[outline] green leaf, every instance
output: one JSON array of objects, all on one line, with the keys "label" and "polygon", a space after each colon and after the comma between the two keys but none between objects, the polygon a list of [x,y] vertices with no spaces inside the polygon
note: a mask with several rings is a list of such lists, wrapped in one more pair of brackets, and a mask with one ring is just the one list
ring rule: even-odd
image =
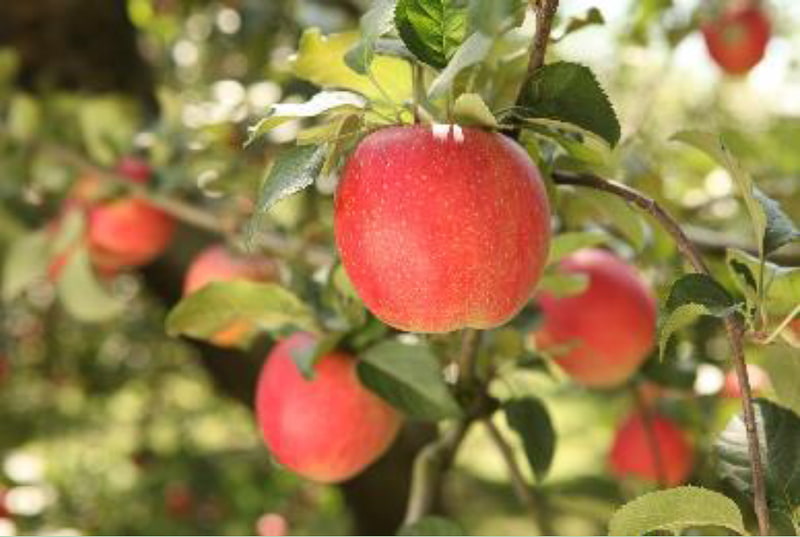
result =
[{"label": "green leaf", "polygon": [[579,294],[586,290],[589,284],[589,277],[585,274],[566,273],[555,270],[553,271],[546,271],[541,278],[538,288],[539,290],[546,291],[558,297],[562,297]]},{"label": "green leaf", "polygon": [[303,103],[285,103],[272,105],[267,116],[248,129],[248,138],[244,145],[247,146],[274,128],[292,119],[313,117],[332,111],[345,109],[358,110],[362,109],[367,105],[367,101],[360,95],[347,91],[322,91],[313,96],[310,100]]},{"label": "green leaf", "polygon": [[519,435],[523,443],[525,453],[531,468],[537,480],[542,481],[546,476],[550,467],[555,452],[556,438],[555,432],[547,409],[543,402],[533,397],[528,397],[523,399],[514,399],[506,402],[503,406],[508,425]]},{"label": "green leaf", "polygon": [[470,35],[458,49],[452,57],[446,67],[433,81],[430,86],[428,93],[429,99],[433,100],[446,94],[452,86],[456,76],[466,69],[481,62],[488,54],[492,46],[492,39],[480,32],[475,32]]},{"label": "green leaf", "polygon": [[437,516],[426,516],[414,523],[402,526],[397,535],[402,536],[456,536],[467,535],[463,529],[455,522],[446,518]]},{"label": "green leaf", "polygon": [[438,69],[443,69],[466,37],[466,19],[467,11],[463,0],[398,0],[395,12],[395,25],[402,39],[410,51],[421,61]]},{"label": "green leaf", "polygon": [[371,8],[361,17],[360,22],[361,39],[354,47],[349,50],[345,56],[345,63],[356,72],[363,75],[369,72],[375,53],[375,46],[378,39],[383,35],[391,30],[393,26],[395,9],[398,0],[376,0]]},{"label": "green leaf", "polygon": [[551,245],[547,263],[549,265],[556,263],[573,253],[579,250],[603,244],[607,242],[609,238],[605,233],[598,231],[586,231],[584,232],[568,232],[560,233],[553,238]]},{"label": "green leaf", "polygon": [[7,121],[6,119],[8,133],[14,138],[23,142],[32,140],[36,135],[40,128],[42,117],[42,111],[39,103],[36,98],[26,93],[15,93],[9,101],[8,106]]},{"label": "green leaf", "polygon": [[10,244],[6,252],[3,265],[2,298],[6,301],[14,299],[33,282],[45,276],[50,259],[50,238],[44,230],[24,235]]},{"label": "green leaf", "polygon": [[251,239],[258,227],[264,214],[279,201],[296,193],[313,184],[324,164],[326,155],[326,145],[304,145],[285,150],[275,160],[261,186],[261,191],[248,231]]},{"label": "green leaf", "polygon": [[291,292],[277,284],[238,280],[222,282],[214,282],[183,298],[170,312],[166,321],[166,332],[172,336],[184,335],[203,340],[212,340],[220,333],[235,327],[241,330],[241,337],[230,343],[241,348],[247,348],[261,330],[275,334],[294,328],[318,333],[318,327],[312,310]]},{"label": "green leaf", "polygon": [[773,199],[767,196],[755,186],[752,193],[761,206],[765,214],[767,220],[763,243],[765,256],[787,244],[800,240],[800,233],[797,229],[794,223],[782,210],[779,203]]},{"label": "green leaf", "polygon": [[57,294],[66,311],[80,321],[91,322],[100,322],[107,321],[123,313],[126,303],[111,295],[99,281],[92,267],[88,251],[84,248],[77,248],[70,255],[59,277],[57,284]]},{"label": "green leaf", "polygon": [[411,417],[434,421],[457,417],[462,413],[444,381],[437,358],[426,345],[408,345],[393,341],[386,341],[367,350],[358,365],[357,370],[362,383],[374,392]]},{"label": "green leaf", "polygon": [[591,7],[584,15],[570,18],[568,22],[560,36],[553,41],[557,42],[560,41],[570,34],[592,25],[603,25],[605,22],[604,18],[600,10],[595,7]]},{"label": "green leaf", "polygon": [[473,93],[466,93],[459,96],[456,100],[453,106],[453,115],[456,121],[460,125],[475,125],[492,129],[497,129],[499,125],[495,117],[479,94]]},{"label": "green leaf", "polygon": [[535,118],[545,118],[573,124],[599,136],[613,146],[617,143],[620,137],[620,126],[613,108],[604,91],[589,68],[575,63],[560,62],[542,66],[522,89],[521,108],[516,113],[524,119]]},{"label": "green leaf", "polygon": [[134,100],[126,98],[110,97],[89,97],[81,100],[78,110],[78,120],[86,149],[93,160],[107,166],[114,165],[119,155],[129,150],[135,135],[139,127],[139,119],[142,113]]},{"label": "green leaf", "polygon": [[[783,267],[767,261],[764,264],[764,292],[766,310],[777,315],[785,315],[792,311],[800,302],[800,267]],[[758,280],[757,276],[760,269],[760,264],[758,259],[740,250],[729,249],[727,255],[728,266],[738,286],[744,290],[749,289],[751,295],[757,291]],[[743,291],[747,296],[749,292]]]},{"label": "green leaf", "polygon": [[711,133],[699,131],[683,131],[674,135],[671,139],[685,143],[702,151],[727,170],[738,187],[753,224],[755,235],[761,258],[784,245],[800,239],[800,234],[792,221],[781,209],[779,203],[767,196],[757,188],[751,176],[729,150],[720,137]]},{"label": "green leaf", "polygon": [[[763,399],[758,399],[754,402],[755,408],[756,427],[763,458],[767,495],[772,508],[780,507],[792,510],[800,505],[800,416],[789,410]],[[752,496],[752,478],[744,418],[740,415],[733,418],[717,439],[714,446],[718,461],[717,468],[721,477],[727,480],[739,491]]]},{"label": "green leaf", "polygon": [[619,197],[607,193],[582,189],[578,193],[564,198],[563,208],[566,214],[573,220],[579,220],[584,224],[587,219],[595,224],[599,221],[606,223],[619,232],[626,241],[638,252],[642,251],[647,243],[647,230],[640,213]]},{"label": "green leaf", "polygon": [[468,14],[469,26],[489,37],[493,37],[513,27],[521,25],[524,20],[527,6],[526,0],[470,0]]},{"label": "green leaf", "polygon": [[300,371],[303,377],[309,380],[313,379],[315,374],[314,367],[318,359],[336,349],[336,348],[346,334],[342,332],[334,332],[317,341],[316,344],[309,348],[300,349],[296,349],[292,353],[293,360]]},{"label": "green leaf", "polygon": [[800,378],[800,355],[785,345],[780,345],[770,350],[762,364],[768,373],[777,398],[778,403],[800,415],[800,392],[797,383]]},{"label": "green leaf", "polygon": [[674,333],[690,325],[703,316],[711,316],[719,318],[723,318],[734,312],[738,305],[723,286],[711,277],[704,274],[686,274],[674,282],[664,308],[664,315],[659,326],[659,344],[660,356],[662,360],[669,341]]},{"label": "green leaf", "polygon": [[370,70],[372,77],[360,75],[345,64],[344,57],[347,51],[351,49],[359,38],[358,32],[342,33],[322,36],[316,27],[305,31],[300,40],[299,50],[292,63],[293,72],[298,77],[324,88],[342,89],[354,91],[366,97],[372,102],[392,107],[412,99],[412,81],[411,66],[402,59],[381,56],[375,57]]},{"label": "green leaf", "polygon": [[609,535],[644,535],[659,531],[665,531],[676,535],[688,528],[699,528],[711,526],[726,528],[744,536],[746,532],[741,514],[735,503],[724,495],[700,487],[687,486],[653,492],[643,495],[628,503],[615,512],[610,522]]}]

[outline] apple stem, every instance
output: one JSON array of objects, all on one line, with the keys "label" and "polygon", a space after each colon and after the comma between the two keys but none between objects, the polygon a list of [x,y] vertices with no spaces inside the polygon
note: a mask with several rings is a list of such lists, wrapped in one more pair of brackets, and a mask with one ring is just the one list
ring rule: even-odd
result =
[{"label": "apple stem", "polygon": [[424,97],[425,88],[424,85],[424,68],[422,64],[414,61],[412,73],[413,97],[413,104],[412,102],[414,123],[419,125],[420,121],[420,110]]},{"label": "apple stem", "polygon": [[548,515],[548,509],[543,503],[543,498],[539,497],[527,484],[523,473],[511,447],[489,416],[481,420],[490,437],[505,463],[514,492],[521,504],[527,508],[535,517],[535,521],[542,535],[556,535]]},{"label": "apple stem", "polygon": [[552,23],[558,8],[559,0],[530,0],[530,5],[535,14],[536,20],[536,29],[530,53],[527,73],[527,77],[530,78],[536,70],[543,66],[550,37]]},{"label": "apple stem", "polygon": [[652,456],[656,474],[658,488],[663,489],[667,488],[667,482],[665,468],[663,463],[663,459],[655,428],[652,409],[647,403],[641,390],[641,386],[638,382],[634,382],[631,386],[631,390],[636,404],[637,409],[642,418],[644,429]]},{"label": "apple stem", "polygon": [[[753,484],[754,510],[758,521],[759,533],[763,535],[769,535],[770,525],[761,447],[758,439],[752,393],[743,348],[744,329],[741,318],[735,314],[725,318],[724,324],[731,349],[738,380],[741,387],[743,416],[746,428],[749,455]],[[711,276],[711,273],[697,248],[684,232],[676,220],[655,200],[628,186],[590,174],[574,174],[554,171],[552,177],[555,184],[591,188],[615,195],[630,203],[651,216],[671,235],[679,250],[696,272]]]}]

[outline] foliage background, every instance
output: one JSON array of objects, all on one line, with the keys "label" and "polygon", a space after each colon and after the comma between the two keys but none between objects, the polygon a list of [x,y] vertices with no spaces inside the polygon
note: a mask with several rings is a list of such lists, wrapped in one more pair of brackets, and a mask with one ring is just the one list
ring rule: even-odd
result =
[{"label": "foliage background", "polygon": [[[3,306],[0,367],[0,484],[10,516],[1,520],[0,532],[62,534],[248,534],[264,512],[283,512],[294,534],[389,533],[401,511],[410,456],[431,431],[421,424],[410,428],[378,471],[341,488],[306,483],[272,466],[253,424],[250,402],[253,380],[269,342],[247,356],[171,339],[164,334],[163,318],[177,297],[184,268],[193,253],[213,239],[205,232],[186,225],[168,254],[152,266],[113,281],[113,294],[128,301],[124,316],[98,325],[83,322],[66,313],[45,281]],[[115,8],[103,0],[69,3],[3,3],[0,12],[0,112],[13,139],[54,139],[107,166],[134,144],[146,147],[158,169],[158,192],[186,199],[223,219],[249,213],[264,169],[282,144],[294,138],[300,124],[290,121],[270,133],[268,142],[243,151],[246,128],[276,101],[305,101],[315,88],[292,77],[287,64],[303,28],[318,26],[326,33],[355,28],[365,6],[356,1],[268,0],[129,0]],[[718,274],[725,274],[720,248],[726,244],[748,244],[749,227],[729,177],[700,154],[667,141],[677,131],[695,126],[723,130],[762,188],[796,218],[800,213],[800,32],[800,5],[790,0],[771,0],[776,29],[766,58],[746,80],[725,79],[707,57],[695,23],[700,2],[656,0],[599,3],[565,0],[560,11],[560,24],[597,6],[607,22],[572,33],[552,47],[552,56],[591,65],[606,87],[623,125],[623,142],[614,157],[624,179],[666,203],[713,256]],[[602,533],[614,508],[647,487],[608,479],[604,460],[614,426],[632,405],[629,393],[591,393],[534,371],[515,374],[499,389],[541,396],[553,415],[559,442],[553,469],[542,489],[548,493],[551,522],[558,533]],[[684,339],[664,367],[654,362],[646,374],[671,387],[665,408],[692,430],[701,456],[695,478],[721,489],[707,463],[710,440],[736,410],[736,402],[708,396],[696,372],[727,368],[725,341],[704,321]],[[446,509],[474,534],[526,534],[537,530],[515,502],[502,464],[480,432],[467,439],[448,491]],[[19,150],[20,145],[0,138],[0,239],[2,246],[53,218],[76,171],[44,153]],[[599,210],[576,203],[566,209],[574,228],[584,228],[588,214],[612,231],[616,247],[633,254],[663,297],[679,263],[669,240],[630,212]],[[312,244],[330,244],[330,197],[309,192],[283,202],[270,216],[272,229]],[[800,369],[798,353],[782,345],[771,350],[748,349],[749,357],[779,375]],[[786,263],[799,265],[796,252],[786,251]]]}]

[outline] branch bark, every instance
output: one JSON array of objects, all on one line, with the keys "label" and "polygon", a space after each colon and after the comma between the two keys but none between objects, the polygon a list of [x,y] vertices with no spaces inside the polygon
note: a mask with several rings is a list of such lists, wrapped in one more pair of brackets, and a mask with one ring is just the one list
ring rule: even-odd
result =
[{"label": "branch bark", "polygon": [[[744,328],[740,316],[729,316],[723,321],[731,349],[735,368],[742,393],[742,409],[746,428],[751,469],[753,479],[754,507],[761,535],[769,535],[769,513],[767,500],[761,447],[758,439],[751,388],[747,371],[743,347]],[[697,248],[688,237],[674,218],[653,199],[628,186],[588,174],[572,174],[556,172],[552,177],[556,184],[592,188],[618,196],[653,217],[673,238],[679,250],[696,272],[712,275]]]},{"label": "branch bark", "polygon": [[537,69],[544,65],[547,47],[549,43],[552,26],[552,22],[558,9],[559,0],[530,0],[531,7],[534,11],[536,18],[536,29],[529,59],[528,70],[528,78],[530,78]]}]

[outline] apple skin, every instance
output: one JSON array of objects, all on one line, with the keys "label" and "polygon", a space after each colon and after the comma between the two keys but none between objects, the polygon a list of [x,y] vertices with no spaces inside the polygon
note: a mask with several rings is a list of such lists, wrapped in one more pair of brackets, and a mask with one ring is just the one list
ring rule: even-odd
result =
[{"label": "apple skin", "polygon": [[624,383],[636,372],[652,350],[655,344],[657,309],[654,294],[633,267],[610,252],[597,249],[582,249],[561,260],[560,267],[565,273],[586,275],[589,279],[588,287],[582,293],[560,297],[544,291],[538,294],[537,300],[543,314],[543,323],[533,335],[538,349],[552,352],[557,363],[574,381],[584,386],[595,388],[612,388]]},{"label": "apple skin", "polygon": [[293,354],[313,349],[316,340],[312,334],[298,332],[277,344],[270,353],[260,375],[256,397],[256,413],[265,442],[276,461],[290,470],[308,479],[322,483],[341,482],[358,474],[382,455],[397,435],[402,419],[397,410],[361,385],[356,372],[356,358],[343,352],[332,352],[321,357],[315,365],[315,376],[309,381],[302,376],[293,359]]},{"label": "apple skin", "polygon": [[744,75],[762,60],[770,38],[771,30],[770,21],[761,9],[751,6],[740,8],[728,10],[715,19],[704,24],[701,29],[710,55],[723,71],[732,75]]},{"label": "apple skin", "polygon": [[384,322],[400,330],[434,333],[469,327],[485,329],[501,325],[515,315],[528,301],[541,275],[547,257],[550,240],[550,209],[539,171],[524,151],[507,137],[473,128],[454,127],[441,137],[430,125],[385,128],[365,137],[348,161],[336,193],[334,222],[336,243],[346,272],[367,308]]},{"label": "apple skin", "polygon": [[[753,395],[758,396],[770,388],[771,383],[768,375],[760,366],[753,364],[747,364],[746,367],[751,389]],[[742,392],[738,378],[735,369],[731,369],[726,373],[723,386],[720,393],[723,397],[732,398],[742,398]]]},{"label": "apple skin", "polygon": [[[634,476],[645,481],[658,482],[658,474],[643,415],[636,413],[630,415],[617,431],[612,444],[609,460],[612,473],[619,478]],[[685,433],[670,419],[654,413],[651,417],[654,435],[659,447],[659,454],[664,473],[665,485],[676,486],[686,482],[692,470],[694,458],[692,446]]]},{"label": "apple skin", "polygon": [[259,535],[263,537],[278,537],[288,535],[289,530],[287,521],[281,514],[273,513],[266,513],[258,519],[256,527]]}]

